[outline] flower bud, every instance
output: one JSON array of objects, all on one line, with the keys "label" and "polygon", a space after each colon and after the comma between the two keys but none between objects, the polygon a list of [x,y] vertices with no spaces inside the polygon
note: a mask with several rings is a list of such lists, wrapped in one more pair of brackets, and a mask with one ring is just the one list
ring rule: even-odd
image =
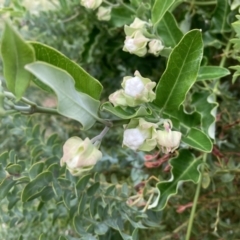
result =
[{"label": "flower bud", "polygon": [[100,6],[97,13],[97,17],[99,21],[109,21],[111,18],[111,8],[101,7]]},{"label": "flower bud", "polygon": [[158,130],[157,133],[157,140],[158,144],[162,147],[164,153],[167,153],[172,152],[179,147],[182,133],[177,131],[172,131],[171,129],[171,125],[165,122],[164,124],[165,130]]},{"label": "flower bud", "polygon": [[124,131],[123,142],[123,146],[127,146],[133,150],[149,151],[153,150],[156,146],[157,143],[156,138],[156,131],[157,125],[146,121],[142,118],[139,118],[135,119],[131,119],[131,120],[128,125],[124,125],[125,130]]},{"label": "flower bud", "polygon": [[164,49],[164,45],[162,44],[161,40],[155,39],[150,41],[148,46],[149,46],[148,54],[149,53],[150,53],[156,56],[159,56],[161,51]]},{"label": "flower bud", "polygon": [[88,137],[84,141],[80,138],[76,137],[72,137],[66,141],[63,147],[63,156],[60,162],[61,166],[63,166],[65,162],[66,164],[68,169],[72,175],[77,176],[81,174],[82,172],[91,170],[94,166],[98,160],[102,158],[102,153],[93,144]]},{"label": "flower bud", "polygon": [[94,10],[100,6],[102,2],[102,0],[81,0],[81,5],[88,9],[90,9]]},{"label": "flower bud", "polygon": [[147,102],[151,102],[155,99],[156,95],[152,90],[155,87],[156,83],[147,78],[143,78],[138,71],[134,71],[136,72],[134,73],[135,77],[130,76],[124,77],[122,84],[123,89],[117,91],[109,96],[109,101],[113,103],[115,107],[116,106],[127,106],[134,107]]},{"label": "flower bud", "polygon": [[147,25],[148,25],[150,24],[146,22],[139,19],[140,18],[135,18],[133,23],[128,26],[126,25],[125,24],[124,29],[126,36],[132,37],[138,29],[141,32],[145,29]]},{"label": "flower bud", "polygon": [[128,53],[134,54],[140,57],[144,56],[147,52],[147,47],[146,47],[149,40],[149,39],[144,36],[141,32],[142,31],[137,30],[132,37],[128,36],[126,36],[124,43],[123,51],[130,52]]}]

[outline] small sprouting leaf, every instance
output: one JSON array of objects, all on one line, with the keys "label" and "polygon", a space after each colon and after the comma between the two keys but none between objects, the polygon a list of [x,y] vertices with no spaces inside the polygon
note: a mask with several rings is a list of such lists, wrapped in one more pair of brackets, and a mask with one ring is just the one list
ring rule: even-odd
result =
[{"label": "small sprouting leaf", "polygon": [[230,74],[230,71],[227,69],[222,67],[216,66],[201,66],[198,73],[197,81],[211,80],[215,79],[219,79],[226,76]]},{"label": "small sprouting leaf", "polygon": [[156,91],[156,99],[154,103],[159,107],[165,110],[169,110],[173,111],[178,109],[183,102],[187,93],[196,80],[200,65],[202,57],[203,51],[203,45],[201,37],[201,32],[198,30],[192,30],[185,35],[176,47],[172,51],[168,60],[167,67],[160,80],[157,86]]},{"label": "small sprouting leaf", "polygon": [[34,75],[40,80],[44,83],[48,85],[56,94],[58,98],[58,112],[64,116],[71,118],[80,122],[85,130],[91,128],[99,117],[97,115],[98,110],[101,103],[84,93],[77,92],[74,87],[74,81],[72,77],[65,71],[52,65],[42,62],[35,62],[31,64],[28,64],[25,68]]},{"label": "small sprouting leaf", "polygon": [[174,17],[171,13],[167,11],[162,19],[159,23],[157,27],[157,31],[162,40],[163,40],[164,46],[168,47],[172,47],[172,48],[176,46],[183,36],[183,34],[181,30],[180,30]]},{"label": "small sprouting leaf", "polygon": [[178,190],[179,184],[183,182],[187,182],[191,181],[195,183],[196,185],[200,179],[200,173],[199,168],[201,163],[201,159],[195,158],[194,157],[188,150],[185,149],[180,151],[178,156],[177,157],[170,160],[170,165],[172,166],[171,171],[171,176],[170,180],[166,181],[159,182],[157,185],[157,189],[159,190],[159,194],[157,199],[154,203],[152,207],[156,208],[156,210],[160,210],[164,209],[166,205],[169,198],[177,194]]},{"label": "small sprouting leaf", "polygon": [[155,0],[154,4],[152,8],[152,21],[154,25],[158,24],[158,23],[162,18],[164,15],[175,1],[176,0]]},{"label": "small sprouting leaf", "polygon": [[188,136],[183,136],[182,141],[187,144],[191,147],[204,152],[211,152],[213,146],[211,141],[207,135],[203,132],[200,130],[196,128],[191,128],[187,135]]},{"label": "small sprouting leaf", "polygon": [[[98,81],[90,75],[82,68],[77,64],[52,47],[46,45],[38,42],[30,42],[30,43],[33,47],[35,49],[36,59],[38,61],[42,61],[50,64],[60,68],[64,70],[70,74],[75,81],[75,88],[80,92],[86,93],[88,95],[98,100],[100,97],[102,89],[102,86],[99,81]],[[40,83],[37,79],[36,84]]]},{"label": "small sprouting leaf", "polygon": [[11,27],[9,23],[6,23],[2,38],[1,45],[1,52],[4,68],[4,75],[8,89],[13,93],[14,93],[18,100],[23,96],[30,82],[32,76],[29,72],[24,69],[24,66],[35,61],[35,55],[34,50],[30,44],[26,43],[16,31]]},{"label": "small sprouting leaf", "polygon": [[38,194],[42,192],[46,186],[52,182],[52,173],[50,172],[44,172],[40,174],[35,178],[35,179],[26,185],[22,192],[21,199],[24,202],[26,202],[34,198],[32,197],[38,196]]},{"label": "small sprouting leaf", "polygon": [[123,108],[119,106],[115,107],[109,102],[105,102],[101,107],[101,109],[109,112],[120,118],[125,119],[129,119],[143,116],[150,115],[151,113],[151,111],[145,107],[143,106],[139,107],[137,110],[133,110],[133,108]]}]

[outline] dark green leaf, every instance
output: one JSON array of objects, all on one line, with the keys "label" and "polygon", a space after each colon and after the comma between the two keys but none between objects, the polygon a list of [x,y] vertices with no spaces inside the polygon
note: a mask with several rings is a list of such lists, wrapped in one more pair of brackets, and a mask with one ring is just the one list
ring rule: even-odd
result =
[{"label": "dark green leaf", "polygon": [[172,48],[176,46],[183,36],[183,34],[181,30],[180,30],[174,17],[171,13],[167,11],[162,19],[159,23],[157,27],[157,31],[164,44],[164,46],[168,47],[172,47]]},{"label": "dark green leaf", "polygon": [[32,180],[39,174],[43,171],[44,166],[44,162],[38,162],[34,164],[33,164],[30,169],[29,172],[29,176],[31,179]]},{"label": "dark green leaf", "polygon": [[197,81],[211,80],[215,79],[219,79],[226,76],[230,74],[230,71],[227,69],[222,67],[216,66],[201,66],[198,73]]},{"label": "dark green leaf", "polygon": [[179,184],[181,182],[186,182],[191,181],[197,184],[200,178],[200,174],[199,167],[201,163],[201,160],[194,157],[189,151],[185,149],[180,151],[178,157],[174,158],[175,159],[170,160],[170,165],[172,166],[171,171],[171,176],[170,180],[166,181],[159,182],[157,185],[158,191],[159,189],[159,194],[158,198],[154,204],[153,203],[153,207],[156,207],[156,210],[162,210],[166,205],[170,197],[176,195],[178,190]]},{"label": "dark green leaf", "polygon": [[13,187],[16,182],[17,181],[15,181],[10,177],[5,178],[1,183],[0,186],[0,199],[1,199],[5,198],[8,193],[12,187]]},{"label": "dark green leaf", "polygon": [[8,89],[13,93],[14,93],[18,100],[23,96],[30,82],[32,76],[29,72],[24,69],[24,66],[35,61],[35,56],[34,51],[30,44],[26,43],[16,31],[11,27],[9,23],[6,23],[2,38],[1,45],[1,52],[4,68],[4,75],[7,85]]},{"label": "dark green leaf", "polygon": [[176,0],[155,0],[154,4],[152,8],[152,22],[154,25],[158,24],[158,23],[162,18],[164,15],[175,1]]},{"label": "dark green leaf", "polygon": [[201,37],[201,32],[198,30],[192,30],[185,35],[177,46],[173,50],[168,60],[167,67],[160,80],[157,86],[156,92],[157,96],[156,97],[155,104],[159,107],[165,110],[169,110],[173,111],[178,109],[183,102],[187,93],[196,80],[203,52],[203,45]]},{"label": "dark green leaf", "polygon": [[205,152],[211,152],[213,146],[211,141],[207,135],[200,130],[195,128],[192,128],[187,135],[182,138],[182,141],[187,144],[191,147],[199,150]]},{"label": "dark green leaf", "polygon": [[91,174],[89,174],[84,176],[77,182],[76,187],[76,191],[79,192],[80,192],[85,190],[90,178],[91,178]]},{"label": "dark green leaf", "polygon": [[229,32],[231,31],[231,27],[228,20],[228,16],[230,12],[230,8],[229,1],[227,0],[217,0],[217,6],[214,12],[212,20],[212,25],[211,32],[216,33],[222,33]]},{"label": "dark green leaf", "polygon": [[12,164],[6,167],[6,171],[11,175],[19,175],[20,174],[22,170],[22,166],[18,164]]},{"label": "dark green leaf", "polygon": [[38,61],[42,61],[48,63],[64,70],[70,74],[75,81],[75,88],[80,92],[86,93],[88,95],[98,100],[100,97],[102,89],[102,85],[82,68],[79,65],[72,61],[61,53],[55,49],[51,47],[41,43],[35,42],[31,42],[29,43],[33,46],[34,50],[35,48],[36,58]]},{"label": "dark green leaf", "polygon": [[95,183],[87,189],[87,194],[90,198],[91,197],[99,190],[100,184],[101,183],[97,182]]},{"label": "dark green leaf", "polygon": [[45,187],[49,185],[52,181],[52,173],[50,172],[44,172],[40,174],[34,179],[34,180],[27,184],[23,190],[21,197],[22,201],[25,202],[30,200],[31,198],[37,194],[41,193]]}]

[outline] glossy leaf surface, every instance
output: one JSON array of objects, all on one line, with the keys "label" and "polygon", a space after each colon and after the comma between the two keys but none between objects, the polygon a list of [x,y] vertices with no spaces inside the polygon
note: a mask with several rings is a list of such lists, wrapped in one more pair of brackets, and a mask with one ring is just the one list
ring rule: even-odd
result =
[{"label": "glossy leaf surface", "polygon": [[187,136],[182,138],[182,141],[187,144],[189,145],[189,146],[204,152],[211,152],[212,150],[212,143],[208,136],[200,130],[196,128],[192,128],[187,135]]},{"label": "glossy leaf surface", "polygon": [[184,100],[187,93],[196,80],[203,52],[203,45],[201,36],[201,32],[198,30],[192,30],[185,35],[177,46],[173,50],[168,60],[167,67],[160,80],[157,86],[156,93],[157,97],[154,103],[159,107],[165,110],[177,110]]},{"label": "glossy leaf surface", "polygon": [[164,15],[175,1],[176,0],[155,0],[154,4],[152,8],[152,21],[155,26],[160,20],[161,20]]},{"label": "glossy leaf surface", "polygon": [[159,23],[157,29],[158,34],[161,38],[162,39],[165,46],[168,47],[175,47],[181,39],[183,36],[183,34],[179,28],[176,21],[174,17],[171,13],[167,11]]}]

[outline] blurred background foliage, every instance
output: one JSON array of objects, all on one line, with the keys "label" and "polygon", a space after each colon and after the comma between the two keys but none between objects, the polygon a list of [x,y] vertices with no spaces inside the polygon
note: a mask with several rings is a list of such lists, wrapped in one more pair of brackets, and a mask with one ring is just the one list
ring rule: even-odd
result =
[{"label": "blurred background foliage", "polygon": [[[62,146],[66,139],[74,135],[94,137],[102,130],[98,125],[87,132],[81,132],[79,124],[74,121],[57,116],[35,115],[31,117],[17,114],[18,115],[1,117],[0,134],[0,177],[1,181],[0,188],[0,233],[1,239],[12,240],[19,239],[88,239],[99,239],[103,240],[112,239],[184,239],[196,187],[193,183],[183,183],[179,189],[178,195],[170,199],[166,208],[162,212],[140,211],[142,206],[129,208],[126,202],[130,197],[141,192],[146,184],[154,187],[155,181],[145,182],[151,175],[163,179],[168,179],[169,175],[166,169],[166,163],[158,167],[150,168],[144,164],[144,154],[120,148],[122,128],[117,128],[107,134],[101,148],[104,157],[95,167],[93,172],[80,182],[78,177],[73,177],[64,169],[59,167],[59,160],[62,154]],[[123,76],[132,75],[137,68],[143,76],[157,82],[166,67],[166,58],[147,55],[144,59],[122,51],[125,35],[123,29],[124,24],[130,24],[136,15],[145,21],[149,19],[149,7],[153,1],[117,1],[111,4],[120,4],[113,8],[110,22],[98,22],[95,12],[87,10],[79,4],[79,0],[53,0],[49,1],[39,0],[0,0],[0,14],[4,16],[8,15],[24,39],[38,41],[54,47],[80,65],[103,84],[104,90],[101,101],[106,101],[109,95],[119,87]],[[216,137],[212,153],[208,154],[203,177],[203,186],[199,199],[193,227],[192,239],[222,239],[240,239],[240,162],[240,152],[239,148],[240,136],[240,82],[239,77],[232,83],[232,74],[220,80],[197,82],[189,94],[189,109],[193,108],[191,102],[193,95],[207,89],[209,95],[213,93],[218,106],[216,124]],[[230,40],[235,37],[235,32],[231,24],[236,21],[240,2],[223,0],[197,1],[186,0],[176,2],[171,9],[183,33],[195,28],[201,28],[205,47],[202,65],[212,65],[228,67],[238,65],[237,57],[239,53]],[[26,94],[30,99],[44,106],[54,106],[56,101],[54,96],[39,91],[33,84]],[[44,186],[33,186],[38,188],[39,196],[32,195],[33,200],[24,199],[23,189],[29,181],[37,176],[42,180]],[[49,179],[46,172],[52,172],[53,178]],[[99,180],[105,184],[98,185]],[[0,77],[3,80],[2,71]],[[65,174],[65,178],[60,177]]]}]

